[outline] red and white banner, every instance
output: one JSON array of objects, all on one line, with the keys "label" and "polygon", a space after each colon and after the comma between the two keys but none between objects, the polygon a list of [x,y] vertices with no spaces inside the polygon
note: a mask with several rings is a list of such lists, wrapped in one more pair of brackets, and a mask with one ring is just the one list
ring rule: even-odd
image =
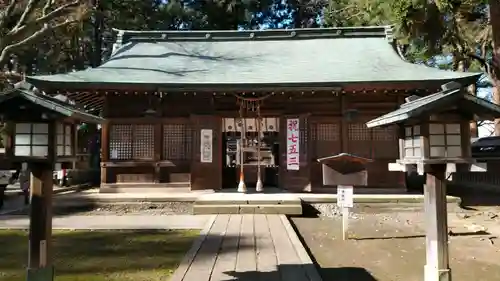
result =
[{"label": "red and white banner", "polygon": [[300,140],[299,121],[298,117],[293,119],[287,119],[287,124],[286,128],[287,132],[287,147],[286,145],[287,153],[287,170],[299,170],[299,154]]}]

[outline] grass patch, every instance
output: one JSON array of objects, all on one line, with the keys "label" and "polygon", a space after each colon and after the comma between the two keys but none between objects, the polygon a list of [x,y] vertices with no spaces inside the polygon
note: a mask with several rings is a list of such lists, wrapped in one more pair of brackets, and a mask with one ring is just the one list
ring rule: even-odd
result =
[{"label": "grass patch", "polygon": [[[151,281],[168,280],[199,233],[199,230],[181,230],[179,231],[55,231],[53,236],[55,277],[55,281]],[[25,281],[25,270],[28,256],[28,239],[26,231],[12,230],[0,230],[0,281]]]}]

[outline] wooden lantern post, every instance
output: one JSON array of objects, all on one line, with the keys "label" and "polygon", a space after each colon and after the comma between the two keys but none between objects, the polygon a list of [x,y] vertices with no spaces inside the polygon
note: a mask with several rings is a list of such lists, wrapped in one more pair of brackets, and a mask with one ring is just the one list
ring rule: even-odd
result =
[{"label": "wooden lantern post", "polygon": [[35,280],[54,280],[54,271],[52,261],[52,247],[51,243],[52,231],[52,197],[53,187],[52,178],[53,166],[49,163],[28,162],[29,170],[31,171],[30,188],[30,210],[29,214],[30,218],[29,231],[29,252],[27,278],[28,281]]},{"label": "wooden lantern post", "polygon": [[[16,87],[0,95],[0,112],[2,112],[2,118],[10,124],[11,141],[6,149],[6,158],[17,166],[22,166],[30,172],[30,195],[29,252],[27,274],[27,281],[52,281],[54,277],[54,268],[52,262],[52,247],[51,243],[52,229],[53,170],[56,163],[71,162],[76,158],[76,145],[74,141],[76,123],[81,121],[93,123],[101,123],[103,119],[80,110],[67,103],[33,91],[24,83],[18,83]],[[26,184],[25,180],[22,184]]]},{"label": "wooden lantern post", "polygon": [[442,86],[443,91],[424,97],[410,96],[400,108],[368,122],[367,127],[371,128],[392,125],[398,125],[400,129],[399,140],[400,156],[396,163],[389,163],[389,170],[405,172],[416,169],[420,175],[426,174],[426,183],[424,189],[424,196],[426,231],[426,263],[424,269],[425,281],[451,281],[451,270],[449,266],[446,184],[448,175],[460,171],[486,172],[486,163],[477,163],[471,158],[470,147],[470,136],[469,123],[475,116],[481,119],[493,119],[500,116],[500,107],[494,104],[471,95],[456,82],[451,82]]}]

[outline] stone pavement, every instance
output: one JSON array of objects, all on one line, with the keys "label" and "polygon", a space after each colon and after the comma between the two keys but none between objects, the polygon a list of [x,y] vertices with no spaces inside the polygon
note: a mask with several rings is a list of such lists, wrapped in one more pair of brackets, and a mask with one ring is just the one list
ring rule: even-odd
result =
[{"label": "stone pavement", "polygon": [[[264,197],[269,198],[273,198],[278,201],[285,196],[299,198],[302,202],[311,203],[335,203],[337,200],[336,190],[331,189],[328,193],[291,193],[275,188],[267,188],[264,193],[256,193],[250,190],[247,194],[239,193],[232,189],[225,189],[221,191],[214,192],[213,190],[197,191],[150,193],[99,193],[99,189],[92,189],[74,193],[65,194],[56,198],[53,204],[62,205],[76,205],[89,202],[94,203],[118,203],[155,202],[155,203],[166,202],[193,202],[199,199],[223,200],[232,199],[239,200],[243,198],[258,199]],[[422,194],[409,194],[402,190],[398,189],[393,189],[355,188],[354,203],[422,203],[424,198]],[[448,203],[456,203],[460,202],[460,198],[451,196],[447,196]]]},{"label": "stone pavement", "polygon": [[[162,216],[140,215],[125,215],[87,216],[70,215],[66,216],[53,217],[53,228],[58,229],[138,229],[142,230],[147,229],[202,229],[211,217],[210,215],[168,215]],[[29,218],[25,216],[13,216],[5,215],[0,217],[0,229],[27,229],[29,226]]]},{"label": "stone pavement", "polygon": [[172,277],[170,281],[228,281],[232,280],[247,281],[318,281],[322,280],[315,266],[287,218],[283,215],[266,215],[260,214],[250,215],[216,215],[209,222],[191,248]]}]

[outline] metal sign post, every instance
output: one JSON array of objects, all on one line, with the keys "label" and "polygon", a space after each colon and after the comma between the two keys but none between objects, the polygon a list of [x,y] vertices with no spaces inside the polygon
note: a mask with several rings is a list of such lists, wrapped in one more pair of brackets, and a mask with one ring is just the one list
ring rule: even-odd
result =
[{"label": "metal sign post", "polygon": [[348,238],[348,226],[349,212],[349,208],[353,208],[353,186],[348,186],[338,185],[337,188],[337,204],[342,210],[342,226],[343,240],[347,240]]}]

